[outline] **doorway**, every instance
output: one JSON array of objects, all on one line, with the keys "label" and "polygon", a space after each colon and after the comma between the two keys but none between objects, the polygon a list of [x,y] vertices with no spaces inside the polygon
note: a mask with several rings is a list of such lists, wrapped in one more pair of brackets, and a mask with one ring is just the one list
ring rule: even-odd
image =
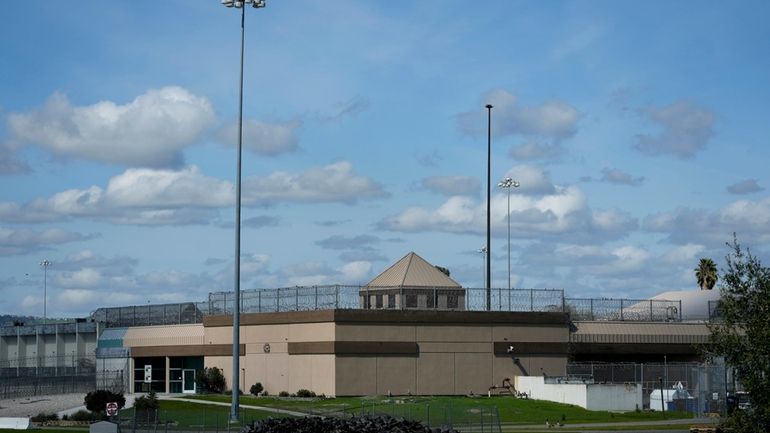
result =
[{"label": "doorway", "polygon": [[183,386],[182,393],[196,393],[195,372],[197,372],[193,369],[185,369],[182,371],[183,375]]}]

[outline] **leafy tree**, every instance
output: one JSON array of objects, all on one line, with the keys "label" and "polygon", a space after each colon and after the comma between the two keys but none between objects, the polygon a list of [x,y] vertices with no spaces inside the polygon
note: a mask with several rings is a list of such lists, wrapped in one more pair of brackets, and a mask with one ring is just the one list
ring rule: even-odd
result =
[{"label": "leafy tree", "polygon": [[159,409],[160,405],[159,401],[155,392],[151,391],[147,396],[140,396],[135,399],[134,403],[134,407],[136,410],[153,411]]},{"label": "leafy tree", "polygon": [[436,265],[434,265],[435,268],[445,274],[445,275],[449,277],[450,275],[450,271],[448,268]]},{"label": "leafy tree", "polygon": [[217,367],[205,367],[204,369],[198,371],[196,379],[199,384],[202,385],[203,389],[208,392],[221,394],[225,392],[226,388],[226,380],[221,370]]},{"label": "leafy tree", "polygon": [[712,259],[708,258],[701,258],[698,267],[694,269],[698,285],[703,290],[712,290],[718,279],[718,274],[716,265]]},{"label": "leafy tree", "polygon": [[258,382],[251,386],[250,390],[250,394],[257,396],[264,390],[263,385],[260,383],[262,382]]},{"label": "leafy tree", "polygon": [[719,321],[714,322],[709,325],[711,333],[709,351],[711,357],[721,356],[725,358],[726,363],[735,369],[736,376],[750,396],[751,406],[748,410],[735,411],[728,419],[728,424],[734,428],[736,432],[770,432],[770,350],[770,268],[763,267],[759,260],[747,249],[743,251],[735,238],[730,246],[732,250],[726,258],[727,269],[722,278],[720,309],[722,314]]},{"label": "leafy tree", "polygon": [[103,413],[106,409],[106,404],[110,402],[116,402],[119,408],[123,408],[125,405],[125,398],[122,393],[114,393],[108,390],[97,390],[88,393],[85,397],[84,400],[85,405],[88,410],[95,413]]}]

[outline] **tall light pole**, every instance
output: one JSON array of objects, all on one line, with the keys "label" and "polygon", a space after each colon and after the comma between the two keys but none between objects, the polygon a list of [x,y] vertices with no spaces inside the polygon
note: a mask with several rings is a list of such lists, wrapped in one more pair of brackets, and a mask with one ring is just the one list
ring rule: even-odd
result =
[{"label": "tall light pole", "polygon": [[243,107],[244,46],[245,42],[245,6],[250,5],[255,8],[265,7],[265,0],[220,0],[225,7],[241,9],[241,39],[240,62],[239,103],[239,116],[237,150],[236,199],[235,226],[234,287],[233,330],[232,365],[232,393],[230,422],[239,422],[239,378],[240,366],[239,362],[240,350],[240,270],[241,210],[241,178]]},{"label": "tall light pole", "polygon": [[44,281],[43,314],[43,324],[46,324],[47,320],[47,271],[48,267],[52,264],[49,260],[45,259],[40,262],[40,266],[44,268]]},{"label": "tall light pole", "polygon": [[516,188],[520,186],[519,182],[515,181],[511,177],[507,177],[498,183],[498,187],[507,189],[507,220],[508,250],[508,286],[509,292],[511,289],[511,251],[510,244],[511,246],[510,229],[510,199],[511,187]]},{"label": "tall light pole", "polygon": [[[487,204],[486,237],[486,248],[487,252],[491,251],[491,229],[490,225],[491,201],[491,111],[493,107],[490,103],[486,105],[488,113],[488,136],[487,169]],[[487,260],[486,263],[486,309],[487,311],[491,310],[491,260]]]}]

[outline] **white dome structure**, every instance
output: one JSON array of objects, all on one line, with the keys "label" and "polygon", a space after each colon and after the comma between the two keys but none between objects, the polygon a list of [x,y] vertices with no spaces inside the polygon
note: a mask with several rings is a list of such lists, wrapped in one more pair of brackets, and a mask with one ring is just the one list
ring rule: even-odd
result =
[{"label": "white dome structure", "polygon": [[685,290],[683,291],[669,291],[658,294],[651,298],[653,300],[681,300],[681,316],[683,320],[705,320],[709,319],[709,302],[712,301],[714,302],[720,299],[720,290]]}]

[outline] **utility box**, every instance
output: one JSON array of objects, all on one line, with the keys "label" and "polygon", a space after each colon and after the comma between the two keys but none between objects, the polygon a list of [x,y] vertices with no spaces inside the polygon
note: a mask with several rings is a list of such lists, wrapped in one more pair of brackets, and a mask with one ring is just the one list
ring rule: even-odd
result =
[{"label": "utility box", "polygon": [[99,421],[91,424],[89,429],[89,433],[118,433],[118,425],[115,423],[107,421]]}]

